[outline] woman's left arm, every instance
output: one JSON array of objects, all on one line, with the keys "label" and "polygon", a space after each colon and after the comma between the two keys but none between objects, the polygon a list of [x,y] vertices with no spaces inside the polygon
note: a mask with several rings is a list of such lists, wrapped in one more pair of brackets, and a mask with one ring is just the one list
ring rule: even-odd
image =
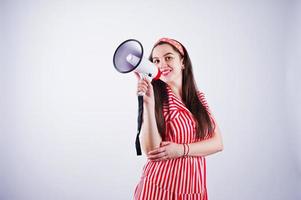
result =
[{"label": "woman's left arm", "polygon": [[[205,156],[216,153],[223,150],[223,146],[222,137],[218,125],[216,124],[215,130],[212,137],[208,139],[193,143],[187,144],[185,148],[183,144],[179,144],[167,141],[161,143],[160,147],[151,151],[147,154],[148,159],[152,160],[153,161],[159,161],[169,159],[178,158],[183,156],[185,155],[183,154],[188,152],[187,156]],[[188,144],[188,149],[187,147]]]},{"label": "woman's left arm", "polygon": [[[188,144],[189,148],[188,156],[205,156],[219,152],[223,150],[223,143],[221,134],[218,125],[216,125],[215,130],[212,137],[208,139],[193,143]],[[187,149],[186,151],[188,151]]]}]

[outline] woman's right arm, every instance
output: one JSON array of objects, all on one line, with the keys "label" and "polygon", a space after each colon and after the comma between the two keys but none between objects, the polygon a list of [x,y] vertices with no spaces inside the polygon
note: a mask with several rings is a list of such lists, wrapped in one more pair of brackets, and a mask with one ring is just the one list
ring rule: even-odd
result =
[{"label": "woman's right arm", "polygon": [[146,79],[140,79],[138,82],[138,91],[136,92],[144,92],[145,94],[143,97],[144,102],[143,115],[143,121],[141,129],[140,138],[140,142],[143,150],[146,154],[150,151],[155,149],[156,148],[160,147],[160,144],[162,140],[158,130],[155,115],[155,108],[154,93],[152,85],[150,81]]}]

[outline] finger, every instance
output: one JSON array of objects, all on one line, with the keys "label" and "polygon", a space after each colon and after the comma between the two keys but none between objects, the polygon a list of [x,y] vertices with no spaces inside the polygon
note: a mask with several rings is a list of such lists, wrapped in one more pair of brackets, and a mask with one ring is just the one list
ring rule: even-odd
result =
[{"label": "finger", "polygon": [[153,160],[159,160],[167,156],[166,153],[167,152],[163,152],[153,155],[148,156],[148,159]]},{"label": "finger", "polygon": [[151,81],[150,80],[146,78],[146,82],[148,85],[148,86],[152,87]]},{"label": "finger", "polygon": [[154,150],[148,152],[148,155],[152,155],[160,153],[165,151],[165,148],[158,148]]},{"label": "finger", "polygon": [[140,91],[141,90],[147,91],[148,89],[148,87],[144,85],[139,85],[137,89],[138,90]]},{"label": "finger", "polygon": [[139,80],[138,85],[143,85],[147,87],[149,86],[147,82],[144,80]]},{"label": "finger", "polygon": [[141,78],[138,82],[138,86],[143,85],[147,87],[149,87],[149,85],[146,80],[142,79]]},{"label": "finger", "polygon": [[161,148],[162,147],[170,144],[173,142],[168,141],[164,141],[160,143]]},{"label": "finger", "polygon": [[150,77],[144,77],[144,80],[148,83],[150,83],[151,82],[149,78]]},{"label": "finger", "polygon": [[161,161],[165,161],[169,159],[169,157],[167,156],[163,156],[163,157],[156,159],[151,160],[155,162]]},{"label": "finger", "polygon": [[148,87],[147,83],[142,81],[143,82],[138,83],[138,88],[143,88],[147,90],[149,86]]},{"label": "finger", "polygon": [[134,71],[135,77],[136,75],[137,80],[140,80],[140,76],[139,73],[135,72]]},{"label": "finger", "polygon": [[143,87],[139,87],[137,90],[137,94],[143,93],[146,94],[148,90],[147,88]]}]

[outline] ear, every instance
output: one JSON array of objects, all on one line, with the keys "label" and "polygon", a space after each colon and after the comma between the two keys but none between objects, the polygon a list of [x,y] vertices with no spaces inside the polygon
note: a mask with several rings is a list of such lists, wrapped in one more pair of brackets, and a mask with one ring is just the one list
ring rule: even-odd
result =
[{"label": "ear", "polygon": [[182,57],[181,60],[181,64],[184,65],[184,57]]},{"label": "ear", "polygon": [[181,68],[184,69],[185,67],[184,62],[184,58],[185,57],[181,58]]}]

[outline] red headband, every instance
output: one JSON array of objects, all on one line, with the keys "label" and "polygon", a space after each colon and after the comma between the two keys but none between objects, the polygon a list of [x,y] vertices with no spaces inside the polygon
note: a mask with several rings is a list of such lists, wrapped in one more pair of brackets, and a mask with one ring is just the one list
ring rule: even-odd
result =
[{"label": "red headband", "polygon": [[160,42],[165,42],[171,45],[177,49],[183,57],[184,55],[184,50],[181,44],[178,42],[172,39],[168,38],[163,38],[159,39],[156,43],[155,46]]}]

